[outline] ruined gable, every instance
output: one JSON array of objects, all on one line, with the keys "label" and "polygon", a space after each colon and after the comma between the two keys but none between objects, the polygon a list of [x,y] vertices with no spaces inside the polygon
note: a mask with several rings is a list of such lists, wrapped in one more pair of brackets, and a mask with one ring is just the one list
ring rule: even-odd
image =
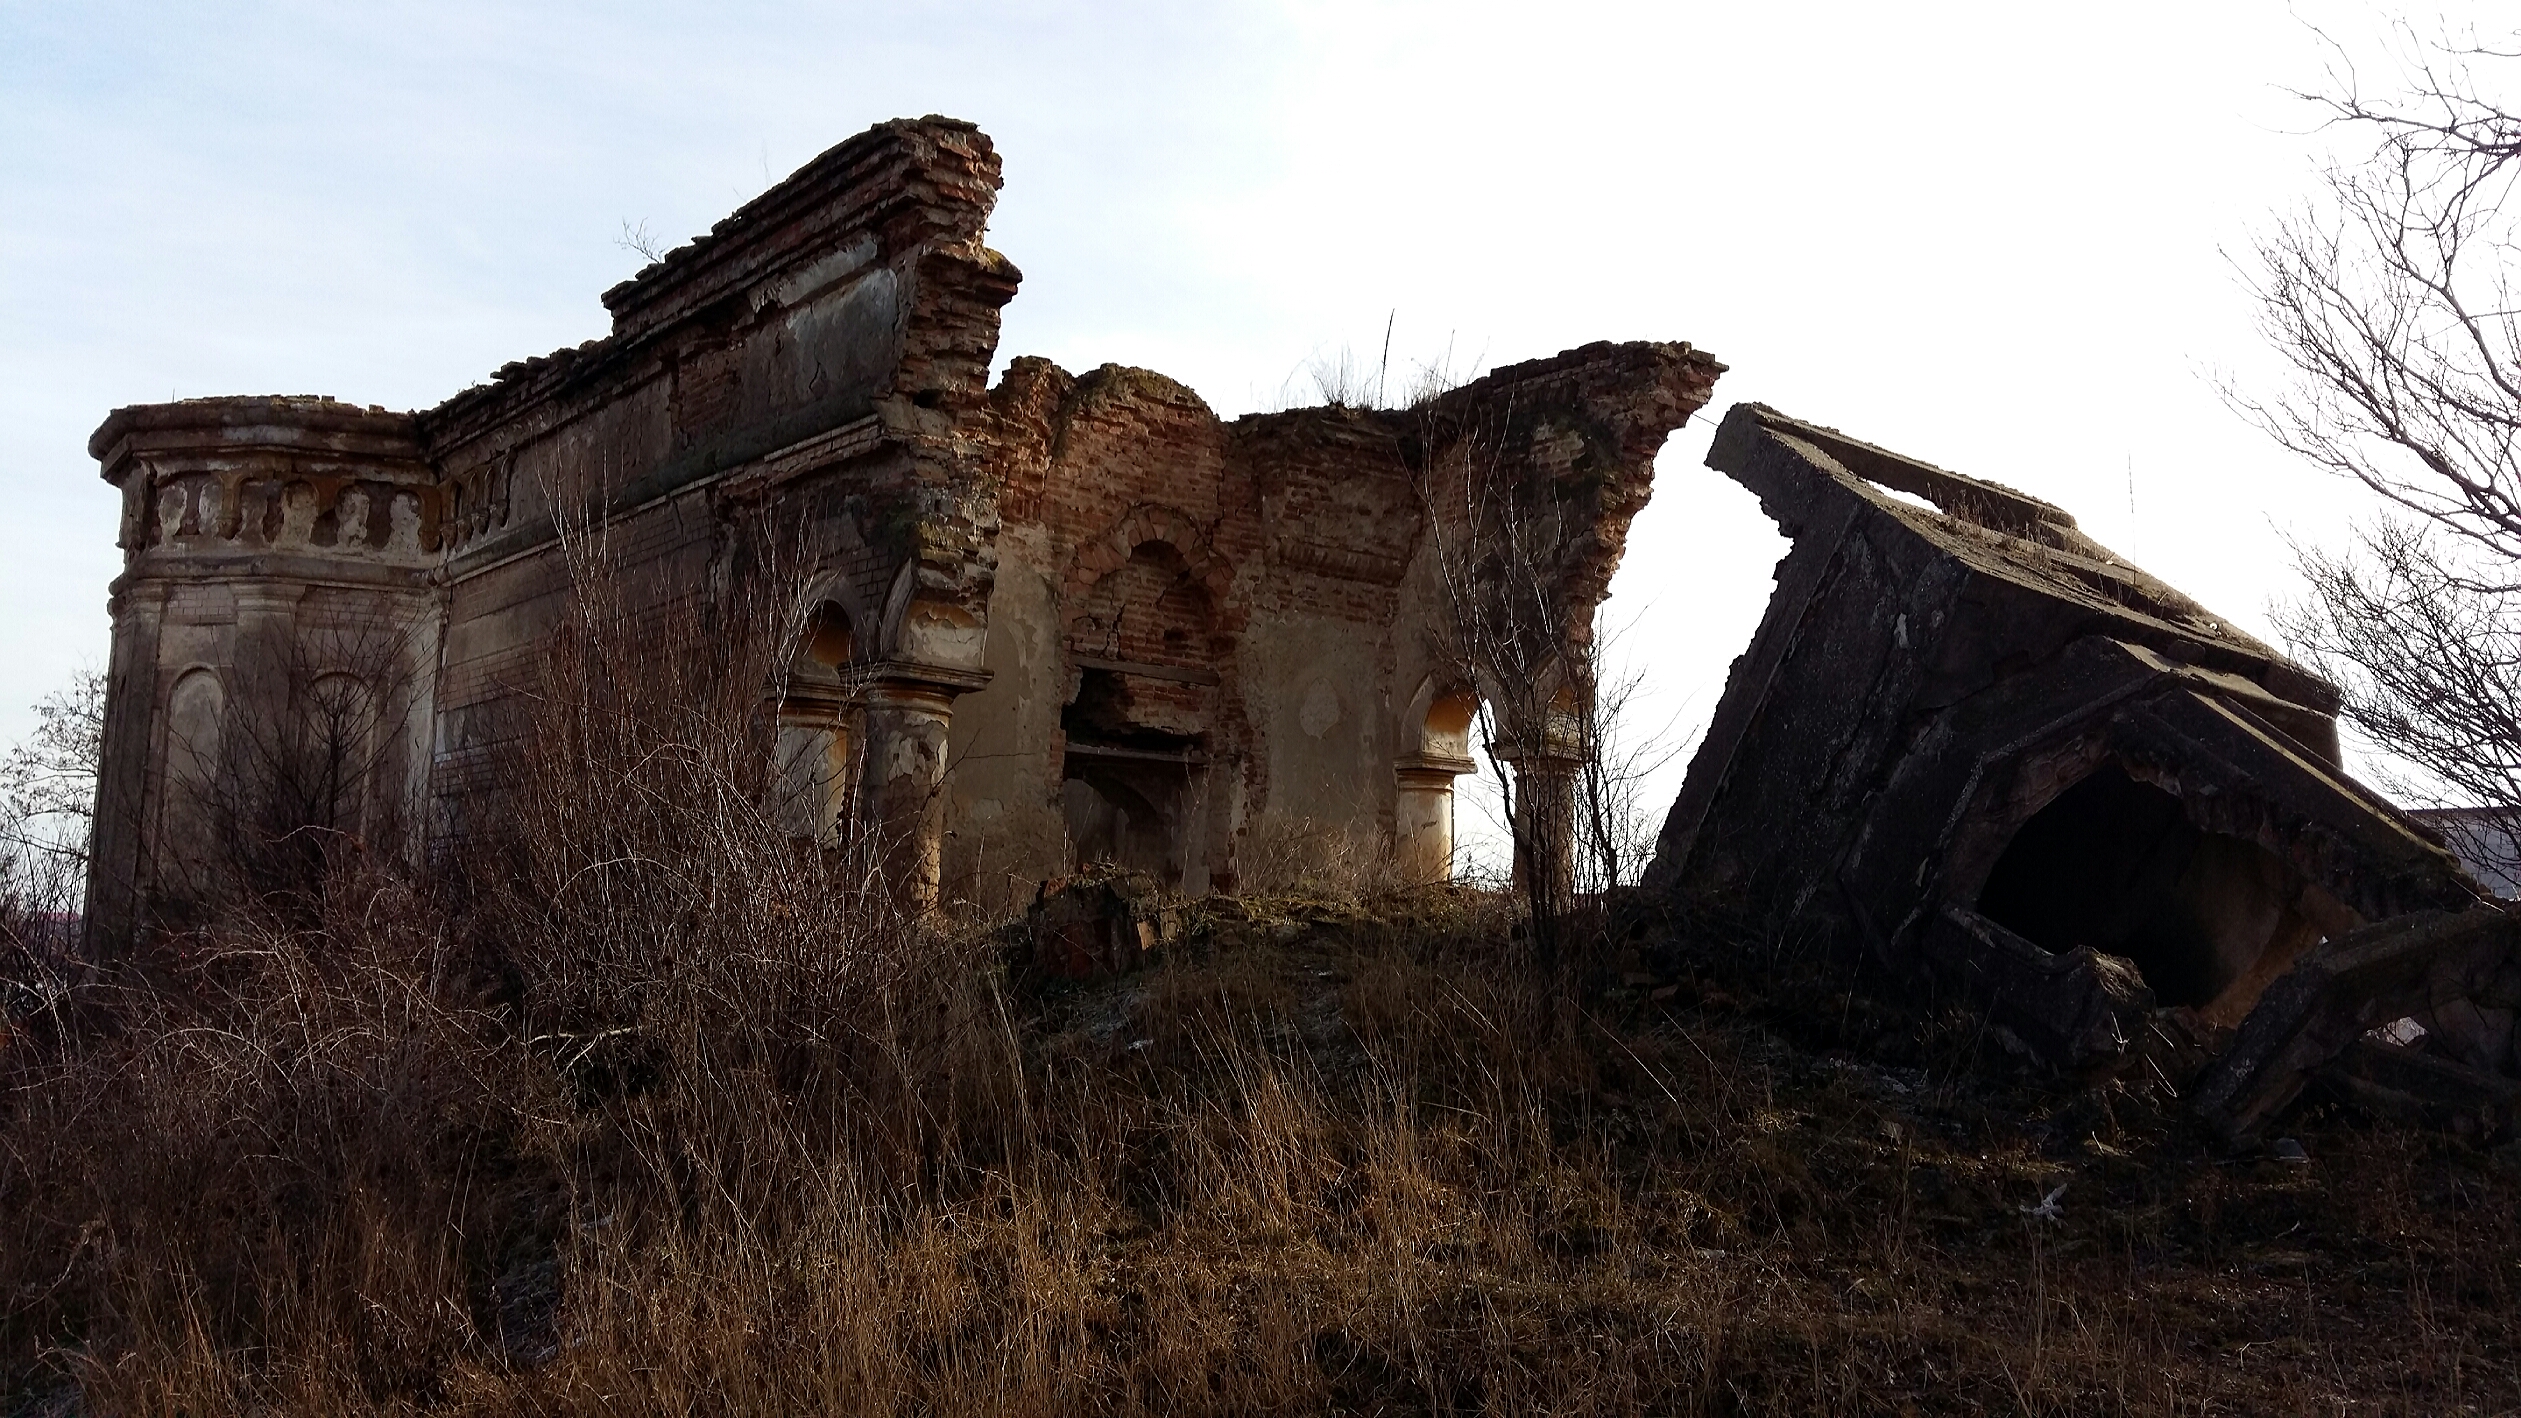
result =
[{"label": "ruined gable", "polygon": [[[1077,377],[1039,360],[1016,360],[997,393],[1004,475],[990,685],[965,701],[951,876],[997,891],[1065,869],[1080,842],[1190,891],[1232,884],[1240,842],[1267,820],[1381,839],[1429,875],[1449,869],[1452,779],[1471,770],[1457,668],[1444,663],[1454,614],[1427,528],[1440,480],[1468,460],[1570,510],[1544,571],[1576,612],[1548,633],[1570,647],[1585,634],[1664,437],[1702,403],[1721,366],[1683,344],[1600,345],[1499,371],[1413,410],[1318,408],[1219,420],[1193,392],[1156,373],[1110,365]],[[1042,777],[1057,786],[1058,823],[1040,813]]]}]

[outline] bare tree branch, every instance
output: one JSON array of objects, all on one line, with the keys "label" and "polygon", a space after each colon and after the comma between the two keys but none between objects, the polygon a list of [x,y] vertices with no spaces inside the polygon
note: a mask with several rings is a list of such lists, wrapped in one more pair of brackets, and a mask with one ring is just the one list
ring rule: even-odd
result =
[{"label": "bare tree branch", "polygon": [[2521,828],[2521,297],[2511,277],[2521,215],[2513,200],[2521,172],[2521,117],[2493,94],[2521,50],[2448,30],[2428,39],[2401,23],[2390,36],[2399,73],[2395,89],[2376,96],[2334,39],[2328,92],[2300,94],[2321,113],[2323,130],[2365,139],[2361,155],[2325,166],[2317,193],[2257,241],[2250,278],[2262,335],[2292,374],[2271,392],[2224,389],[2234,409],[2314,467],[2359,481],[2392,508],[2343,552],[2295,548],[2310,594],[2278,614],[2289,645],[2342,689],[2346,716],[2385,756],[2390,788],[2422,804],[2461,808],[2491,828],[2460,843],[2472,860],[2513,879],[2515,828]]}]

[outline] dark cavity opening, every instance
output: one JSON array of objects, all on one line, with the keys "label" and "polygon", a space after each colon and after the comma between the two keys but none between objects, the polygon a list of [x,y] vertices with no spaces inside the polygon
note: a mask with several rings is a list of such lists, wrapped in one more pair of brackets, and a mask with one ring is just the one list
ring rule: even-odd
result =
[{"label": "dark cavity opening", "polygon": [[1168,886],[1179,886],[1184,866],[1179,853],[1180,784],[1130,767],[1069,765],[1063,781],[1062,808],[1078,866],[1109,863],[1144,872]]},{"label": "dark cavity opening", "polygon": [[1149,726],[1141,723],[1125,676],[1102,668],[1081,671],[1079,692],[1062,710],[1061,729],[1071,742],[1173,755],[1195,755],[1203,748],[1204,737]]},{"label": "dark cavity opening", "polygon": [[2112,763],[2075,784],[2026,822],[2008,845],[1980,894],[1979,912],[2045,949],[2061,953],[2083,945],[2133,961],[2161,1004],[2204,1007],[2245,977],[2262,984],[2265,972],[2252,969],[2275,949],[2288,958],[2317,935],[2296,908],[2304,893],[2301,879],[2269,852],[2249,841],[2200,830],[2188,821],[2174,795],[2134,779]]},{"label": "dark cavity opening", "polygon": [[1205,737],[1152,727],[1139,722],[1127,677],[1107,669],[1082,670],[1079,691],[1060,716],[1066,744],[1062,770],[1062,811],[1077,866],[1106,862],[1148,873],[1170,888],[1193,887],[1201,785],[1206,764]]}]

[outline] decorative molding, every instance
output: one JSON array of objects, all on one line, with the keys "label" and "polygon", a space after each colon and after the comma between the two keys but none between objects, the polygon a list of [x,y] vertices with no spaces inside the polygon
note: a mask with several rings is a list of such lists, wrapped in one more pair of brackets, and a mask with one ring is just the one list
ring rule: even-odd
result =
[{"label": "decorative molding", "polygon": [[799,440],[728,471],[722,478],[725,494],[741,499],[765,493],[799,477],[876,452],[887,440],[881,415],[870,414]]}]

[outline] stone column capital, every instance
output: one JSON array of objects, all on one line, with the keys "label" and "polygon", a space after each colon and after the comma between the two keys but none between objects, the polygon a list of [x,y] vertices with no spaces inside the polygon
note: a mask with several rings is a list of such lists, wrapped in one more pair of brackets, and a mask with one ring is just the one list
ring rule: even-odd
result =
[{"label": "stone column capital", "polygon": [[1449,789],[1456,777],[1477,771],[1477,764],[1467,756],[1421,753],[1401,755],[1395,762],[1396,773],[1402,786],[1416,788]]},{"label": "stone column capital", "polygon": [[986,686],[992,677],[990,670],[964,669],[905,661],[882,661],[856,668],[850,677],[857,681],[859,699],[870,707],[948,713],[955,698]]},{"label": "stone column capital", "polygon": [[1497,751],[1497,757],[1515,768],[1517,772],[1552,776],[1573,774],[1583,762],[1583,755],[1571,747],[1553,744],[1542,746],[1501,746]]}]

